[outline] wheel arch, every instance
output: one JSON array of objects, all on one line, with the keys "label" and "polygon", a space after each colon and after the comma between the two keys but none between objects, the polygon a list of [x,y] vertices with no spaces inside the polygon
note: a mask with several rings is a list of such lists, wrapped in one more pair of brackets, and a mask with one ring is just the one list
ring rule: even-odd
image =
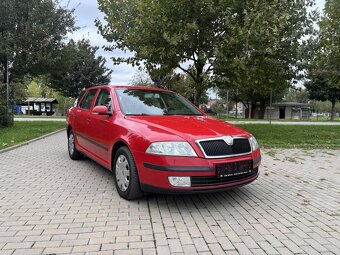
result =
[{"label": "wheel arch", "polygon": [[68,137],[69,133],[72,129],[71,125],[68,125],[67,128],[67,135]]},{"label": "wheel arch", "polygon": [[132,154],[131,150],[127,144],[127,143],[121,140],[119,140],[113,145],[111,153],[110,167],[111,172],[112,171],[113,163],[115,155],[118,149],[122,147],[126,147],[130,150],[131,154]]}]

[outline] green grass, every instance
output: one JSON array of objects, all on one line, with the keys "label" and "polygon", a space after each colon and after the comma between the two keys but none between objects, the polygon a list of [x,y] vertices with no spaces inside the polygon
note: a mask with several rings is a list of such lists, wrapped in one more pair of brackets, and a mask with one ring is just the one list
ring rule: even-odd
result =
[{"label": "green grass", "polygon": [[40,122],[15,122],[13,128],[0,128],[0,149],[2,149],[24,142],[38,137],[57,130],[64,128],[66,124],[63,122],[56,122],[42,121]]},{"label": "green grass", "polygon": [[[305,120],[287,119],[272,119],[272,122],[340,122],[340,117],[335,117],[333,121],[330,120],[330,118],[323,117],[319,117],[318,119],[315,117],[310,117],[310,120]],[[247,122],[252,121],[250,122],[259,121],[265,121],[269,123],[269,119],[249,119],[238,117],[240,118],[235,118],[231,116],[230,115],[228,119],[225,115],[220,115],[222,116],[211,116],[222,120],[229,121],[243,121]]]},{"label": "green grass", "polygon": [[64,116],[45,116],[41,115],[43,116],[31,115],[16,115],[13,117],[18,118],[40,118],[53,119],[57,118],[60,119],[58,118],[66,119],[66,117]]},{"label": "green grass", "polygon": [[253,134],[257,139],[262,148],[297,148],[314,149],[319,148],[340,149],[340,126],[330,126],[286,125],[253,124],[238,124],[238,126],[247,131]]},{"label": "green grass", "polygon": [[[238,126],[253,134],[257,139],[262,148],[295,148],[314,149],[321,148],[340,149],[340,126],[334,126],[282,125],[256,124],[238,124]],[[64,122],[45,122],[15,122],[13,128],[0,128],[0,150],[29,140],[66,127]]]}]

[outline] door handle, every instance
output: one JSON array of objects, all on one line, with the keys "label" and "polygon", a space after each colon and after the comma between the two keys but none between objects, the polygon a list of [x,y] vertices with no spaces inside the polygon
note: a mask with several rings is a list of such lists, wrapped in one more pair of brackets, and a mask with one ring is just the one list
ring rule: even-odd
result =
[{"label": "door handle", "polygon": [[91,120],[90,118],[87,118],[87,122],[88,124],[92,121]]}]

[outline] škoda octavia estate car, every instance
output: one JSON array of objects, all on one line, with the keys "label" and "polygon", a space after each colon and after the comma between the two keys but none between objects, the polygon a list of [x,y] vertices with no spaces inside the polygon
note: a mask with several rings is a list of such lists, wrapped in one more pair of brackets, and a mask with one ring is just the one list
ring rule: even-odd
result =
[{"label": "\u0161koda octavia estate car", "polygon": [[252,182],[258,177],[261,158],[259,147],[254,136],[235,126],[208,116],[182,97],[170,91],[154,88],[126,86],[96,86],[82,91],[74,105],[68,112],[67,123],[68,151],[71,159],[80,159],[84,154],[113,172],[114,180],[119,195],[126,199],[133,199],[139,197],[145,192],[168,193],[186,193],[209,192],[246,184]]}]

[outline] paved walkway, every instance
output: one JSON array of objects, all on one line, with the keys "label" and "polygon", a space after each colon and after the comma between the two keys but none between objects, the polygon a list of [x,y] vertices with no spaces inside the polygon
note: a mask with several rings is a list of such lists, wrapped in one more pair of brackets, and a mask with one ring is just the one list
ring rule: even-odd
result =
[{"label": "paved walkway", "polygon": [[129,202],[120,198],[115,190],[111,173],[90,160],[72,161],[67,157],[66,134],[62,132],[11,151],[0,154],[0,254],[123,254],[242,254],[340,254],[340,151],[332,151],[270,150],[264,155],[261,176],[252,184],[226,192],[189,196],[174,196],[152,195],[136,201]]}]

